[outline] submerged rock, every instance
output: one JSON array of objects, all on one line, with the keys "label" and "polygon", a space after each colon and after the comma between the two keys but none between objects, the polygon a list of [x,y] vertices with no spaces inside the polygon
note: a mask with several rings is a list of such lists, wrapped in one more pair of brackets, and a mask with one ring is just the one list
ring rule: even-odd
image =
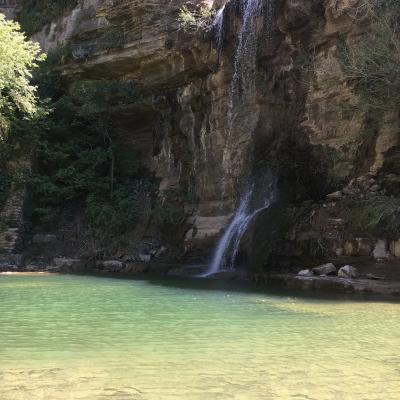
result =
[{"label": "submerged rock", "polygon": [[337,271],[337,270],[334,264],[332,263],[327,263],[314,268],[312,270],[315,275],[320,275],[318,276],[327,275],[336,275]]},{"label": "submerged rock", "polygon": [[347,265],[339,269],[338,273],[338,277],[343,278],[345,278],[354,279],[358,277],[358,272],[356,268],[349,265]]}]

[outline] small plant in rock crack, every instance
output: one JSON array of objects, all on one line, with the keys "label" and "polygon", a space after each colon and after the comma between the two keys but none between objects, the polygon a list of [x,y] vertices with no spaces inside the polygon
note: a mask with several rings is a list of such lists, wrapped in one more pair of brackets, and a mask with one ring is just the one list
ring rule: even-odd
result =
[{"label": "small plant in rock crack", "polygon": [[186,31],[198,31],[209,30],[212,26],[212,22],[215,15],[215,10],[210,7],[206,5],[204,5],[197,9],[191,10],[186,6],[184,6],[180,9],[179,18],[179,22],[180,28]]}]

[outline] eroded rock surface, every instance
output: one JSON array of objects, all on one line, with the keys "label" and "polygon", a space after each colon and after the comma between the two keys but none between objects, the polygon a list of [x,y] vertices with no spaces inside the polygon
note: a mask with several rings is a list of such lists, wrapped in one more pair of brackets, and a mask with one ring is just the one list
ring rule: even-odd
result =
[{"label": "eroded rock surface", "polygon": [[[122,142],[138,147],[145,163],[159,179],[161,195],[171,190],[180,190],[192,195],[185,199],[186,224],[168,236],[187,260],[207,260],[216,240],[226,227],[237,205],[243,183],[253,172],[272,167],[279,178],[280,203],[297,205],[292,209],[278,212],[293,223],[289,233],[279,243],[278,234],[274,234],[274,248],[250,263],[256,268],[265,266],[273,257],[277,264],[308,254],[319,255],[320,251],[332,257],[353,256],[373,257],[381,238],[365,239],[350,230],[343,202],[380,194],[377,175],[384,164],[386,154],[398,143],[398,114],[388,113],[377,116],[373,124],[361,111],[346,113],[344,105],[353,106],[357,100],[350,84],[345,80],[340,61],[339,44],[343,42],[350,45],[369,30],[368,20],[359,12],[359,0],[290,0],[275,3],[271,20],[260,16],[256,22],[256,59],[250,73],[254,75],[250,97],[237,106],[232,93],[239,38],[243,21],[243,0],[214,1],[217,8],[226,3],[219,40],[222,49],[217,49],[215,32],[186,32],[179,27],[179,10],[186,3],[191,7],[199,6],[202,1],[166,0],[117,1],[103,0],[82,0],[76,9],[46,27],[34,37],[48,50],[67,43],[72,49],[72,58],[64,68],[64,73],[74,79],[118,79],[136,81],[150,93],[143,101],[120,112],[116,118]],[[123,39],[119,44],[108,41],[105,34],[110,28],[117,29]],[[265,230],[279,232],[274,215],[265,219]],[[396,238],[391,238],[392,254],[399,255]],[[371,135],[362,135],[371,129]]]}]

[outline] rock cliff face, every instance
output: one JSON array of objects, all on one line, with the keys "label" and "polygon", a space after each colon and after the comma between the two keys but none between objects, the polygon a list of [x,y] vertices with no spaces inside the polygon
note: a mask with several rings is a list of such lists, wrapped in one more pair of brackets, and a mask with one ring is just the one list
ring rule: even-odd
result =
[{"label": "rock cliff face", "polygon": [[[209,32],[185,31],[179,28],[178,14],[181,6],[195,7],[201,5],[201,0],[82,0],[75,9],[34,36],[46,50],[68,43],[72,48],[73,60],[66,65],[64,73],[71,78],[134,80],[152,93],[151,98],[127,110],[117,117],[122,140],[139,147],[145,162],[159,178],[161,194],[178,189],[189,195],[184,199],[187,218],[185,227],[174,232],[174,239],[188,260],[206,260],[216,240],[227,225],[238,202],[243,184],[254,174],[271,168],[278,177],[279,206],[262,217],[245,239],[242,251],[258,255],[247,259],[255,269],[274,259],[277,263],[292,258],[296,260],[306,255],[315,244],[331,257],[359,255],[362,247],[365,254],[371,256],[379,238],[368,239],[368,248],[357,244],[363,242],[347,225],[342,205],[346,198],[370,194],[387,152],[398,144],[398,114],[382,114],[372,123],[369,116],[357,111],[348,113],[343,105],[352,105],[356,95],[343,77],[338,52],[339,45],[344,42],[350,45],[369,29],[368,21],[359,13],[360,0],[280,0],[259,2],[269,10],[249,22],[254,30],[253,42],[239,42],[245,22],[243,14],[245,2],[241,0],[215,1],[214,8],[225,6],[220,22]],[[110,29],[117,30],[120,38],[117,44],[110,42],[106,34]],[[248,79],[245,86],[235,87],[235,79]],[[342,190],[336,197],[324,198],[335,190]],[[250,51],[246,48],[239,54],[240,46],[256,46]],[[239,98],[237,90],[247,92]],[[353,186],[362,187],[356,194]]]},{"label": "rock cliff face", "polygon": [[0,0],[0,12],[4,14],[6,17],[11,19],[16,17],[16,14],[19,9],[20,5],[20,0]]}]

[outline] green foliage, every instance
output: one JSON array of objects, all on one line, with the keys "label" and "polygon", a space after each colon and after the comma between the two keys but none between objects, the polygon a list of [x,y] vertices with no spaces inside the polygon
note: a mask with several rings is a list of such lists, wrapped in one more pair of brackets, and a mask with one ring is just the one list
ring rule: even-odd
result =
[{"label": "green foliage", "polygon": [[161,225],[179,225],[183,223],[185,219],[185,215],[184,206],[185,202],[190,200],[187,195],[180,190],[174,189],[170,189],[163,192],[159,199],[155,202],[154,207],[152,214],[156,222]]},{"label": "green foliage", "polygon": [[109,196],[100,197],[92,192],[87,199],[87,212],[90,220],[96,227],[112,227],[117,230],[122,231],[134,226],[137,221],[144,216],[150,216],[152,201],[151,196],[153,188],[152,184],[148,181],[144,180],[135,180],[129,185],[121,185]]},{"label": "green foliage", "polygon": [[99,45],[100,49],[104,49],[105,50],[115,48],[119,48],[123,47],[126,41],[125,33],[121,27],[115,25],[111,25],[105,29],[102,35],[99,39]]},{"label": "green foliage", "polygon": [[65,64],[72,59],[72,50],[70,46],[65,44],[57,47],[53,49],[49,50],[47,57],[47,61],[46,65],[43,65],[42,68],[48,68],[53,69],[54,67],[61,66]]},{"label": "green foliage", "polygon": [[378,196],[378,197],[360,202],[352,206],[350,218],[351,225],[355,232],[359,232],[363,234],[367,233],[373,235],[390,235],[397,238],[400,233],[400,199],[386,196]]},{"label": "green foliage", "polygon": [[215,10],[207,5],[204,5],[197,9],[191,10],[186,6],[184,6],[180,9],[179,20],[179,24],[182,29],[186,31],[197,31],[210,29],[212,25],[212,21],[215,14]]},{"label": "green foliage", "polygon": [[44,26],[63,14],[63,13],[72,9],[77,6],[78,0],[23,0],[21,10],[18,15],[18,19],[26,33],[30,35],[41,30]]},{"label": "green foliage", "polygon": [[7,199],[11,185],[12,180],[10,174],[5,172],[0,172],[0,210],[2,209]]},{"label": "green foliage", "polygon": [[29,118],[33,117],[37,109],[36,88],[30,82],[32,69],[36,67],[39,60],[43,59],[38,45],[27,40],[17,23],[5,20],[4,16],[0,13],[0,143],[3,148],[7,141],[12,121],[16,119]]},{"label": "green foliage", "polygon": [[[113,124],[113,112],[123,106],[137,101],[142,95],[139,88],[130,82],[102,81],[77,81],[70,88],[68,94],[60,95],[57,89],[52,99],[53,111],[45,121],[37,140],[36,151],[36,172],[32,180],[32,186],[34,202],[34,222],[39,225],[56,223],[63,215],[84,208],[86,217],[95,234],[110,236],[133,228],[139,220],[149,214],[152,204],[154,184],[146,169],[141,166],[139,155],[131,148],[119,143]],[[52,87],[51,83],[46,81],[46,85]]]},{"label": "green foliage", "polygon": [[69,49],[69,55],[65,59],[68,61],[71,56],[77,61],[85,61],[89,57],[96,53],[124,47],[127,40],[126,35],[123,28],[117,25],[110,25],[101,31],[103,32],[98,32],[95,38],[85,40],[78,45],[72,45]]},{"label": "green foliage", "polygon": [[360,6],[360,11],[372,21],[372,32],[363,36],[355,43],[343,46],[340,52],[343,70],[347,79],[354,87],[361,100],[360,106],[367,110],[376,109],[399,109],[400,103],[400,3],[396,1],[389,1],[379,2],[372,0],[364,0]]}]

